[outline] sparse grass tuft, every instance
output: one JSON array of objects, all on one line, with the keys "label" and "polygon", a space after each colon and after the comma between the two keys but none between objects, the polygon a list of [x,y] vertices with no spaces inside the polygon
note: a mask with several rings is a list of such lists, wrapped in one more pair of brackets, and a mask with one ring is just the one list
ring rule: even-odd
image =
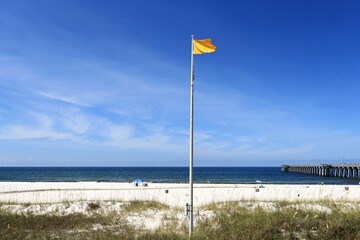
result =
[{"label": "sparse grass tuft", "polygon": [[277,202],[276,203],[276,207],[279,208],[283,208],[288,206],[292,204],[291,202],[285,201],[279,201]]},{"label": "sparse grass tuft", "polygon": [[145,211],[149,209],[158,210],[165,210],[169,209],[169,206],[166,205],[155,201],[131,201],[124,207],[124,211],[127,212],[140,212]]},{"label": "sparse grass tuft", "polygon": [[100,204],[98,203],[97,203],[92,202],[88,203],[88,209],[92,211],[94,211],[100,208]]}]

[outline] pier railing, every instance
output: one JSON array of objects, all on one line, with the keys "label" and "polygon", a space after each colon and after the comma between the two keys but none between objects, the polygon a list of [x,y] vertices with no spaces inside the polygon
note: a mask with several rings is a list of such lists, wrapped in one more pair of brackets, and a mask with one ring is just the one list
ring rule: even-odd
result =
[{"label": "pier railing", "polygon": [[355,178],[360,179],[360,164],[321,164],[317,165],[282,165],[281,167],[281,171],[286,172],[291,172],[309,174],[317,175],[322,176],[336,177],[351,178]]}]

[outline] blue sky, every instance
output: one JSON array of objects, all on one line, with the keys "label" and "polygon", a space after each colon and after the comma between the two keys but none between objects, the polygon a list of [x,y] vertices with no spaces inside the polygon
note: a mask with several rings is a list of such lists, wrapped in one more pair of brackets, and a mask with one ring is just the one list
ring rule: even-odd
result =
[{"label": "blue sky", "polygon": [[217,47],[216,53],[195,56],[195,137],[194,166],[277,166],[283,163],[360,163],[360,1],[324,1],[313,0],[291,1],[184,1],[146,0],[130,1],[78,1],[74,0],[44,1],[0,1],[0,166],[188,166],[189,156],[189,98],[191,33],[198,39],[211,38]]}]

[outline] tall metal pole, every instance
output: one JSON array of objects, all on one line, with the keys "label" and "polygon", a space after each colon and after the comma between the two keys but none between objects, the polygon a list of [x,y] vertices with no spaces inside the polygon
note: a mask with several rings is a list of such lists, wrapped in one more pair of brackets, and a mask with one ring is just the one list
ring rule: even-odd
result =
[{"label": "tall metal pole", "polygon": [[191,71],[190,92],[190,149],[189,170],[189,174],[190,196],[189,217],[189,236],[190,240],[192,238],[193,224],[193,131],[194,103],[194,64],[193,43],[194,37],[192,34],[191,39]]}]

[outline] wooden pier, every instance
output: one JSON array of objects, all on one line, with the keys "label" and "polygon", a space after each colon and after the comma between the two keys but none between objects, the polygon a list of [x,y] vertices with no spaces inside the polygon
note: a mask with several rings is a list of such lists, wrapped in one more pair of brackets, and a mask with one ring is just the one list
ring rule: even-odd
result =
[{"label": "wooden pier", "polygon": [[351,178],[355,178],[360,179],[360,164],[321,164],[317,165],[282,165],[281,167],[281,171],[285,172],[289,172],[309,174],[317,175],[321,176],[334,177]]}]

